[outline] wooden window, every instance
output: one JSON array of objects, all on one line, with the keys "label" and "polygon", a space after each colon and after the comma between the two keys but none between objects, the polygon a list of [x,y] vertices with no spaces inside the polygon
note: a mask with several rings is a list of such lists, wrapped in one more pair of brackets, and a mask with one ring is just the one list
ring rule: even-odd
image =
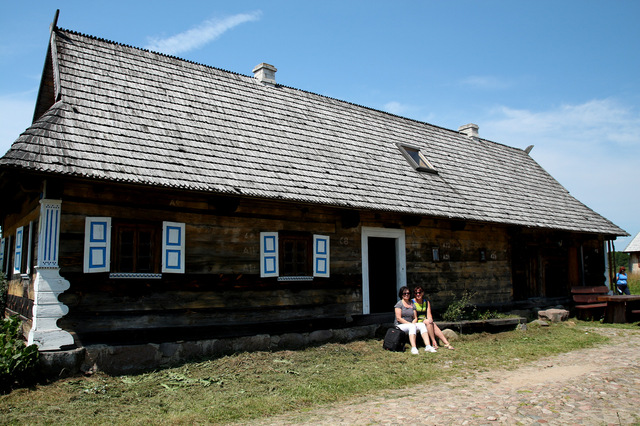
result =
[{"label": "wooden window", "polygon": [[161,277],[160,273],[185,273],[185,223],[163,222],[161,227],[159,223],[134,223],[115,220],[112,227],[112,219],[108,217],[86,217],[85,229],[84,273],[99,272],[112,272],[110,278],[148,278],[151,273],[156,279]]},{"label": "wooden window", "polygon": [[158,241],[158,226],[143,224],[133,224],[119,223],[114,225],[114,237],[115,241],[113,251],[113,255],[114,265],[113,272],[140,273],[160,273],[160,245]]},{"label": "wooden window", "polygon": [[298,234],[280,233],[279,238],[280,268],[280,276],[312,276],[312,244],[311,235],[307,234]]},{"label": "wooden window", "polygon": [[292,277],[313,279],[313,277],[329,277],[330,272],[329,267],[329,244],[330,240],[328,236],[317,235],[301,232],[261,232],[260,237],[260,271],[261,277]]},{"label": "wooden window", "polygon": [[414,169],[418,171],[423,171],[431,173],[438,173],[435,169],[420,150],[420,149],[414,146],[406,145],[402,144],[398,144],[399,149],[405,158]]}]

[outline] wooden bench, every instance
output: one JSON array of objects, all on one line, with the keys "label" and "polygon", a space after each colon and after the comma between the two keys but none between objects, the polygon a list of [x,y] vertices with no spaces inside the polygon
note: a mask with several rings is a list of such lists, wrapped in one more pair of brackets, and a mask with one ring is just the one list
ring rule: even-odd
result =
[{"label": "wooden bench", "polygon": [[603,314],[608,303],[597,301],[597,296],[606,295],[610,292],[608,286],[578,286],[576,287],[572,287],[571,291],[577,314],[576,316],[580,319],[587,318],[599,318]]}]

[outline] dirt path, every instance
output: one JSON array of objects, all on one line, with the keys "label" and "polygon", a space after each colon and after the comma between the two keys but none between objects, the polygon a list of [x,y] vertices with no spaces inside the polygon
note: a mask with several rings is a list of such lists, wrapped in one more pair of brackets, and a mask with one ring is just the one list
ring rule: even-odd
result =
[{"label": "dirt path", "polygon": [[620,424],[640,424],[640,330],[597,329],[592,330],[612,337],[611,343],[604,346],[576,351],[542,359],[510,371],[492,371],[435,385],[391,392],[386,396],[354,400],[344,404],[336,404],[311,411],[269,418],[262,425],[301,424],[350,425],[393,424],[464,425],[505,424],[510,425],[567,424],[585,425]]}]

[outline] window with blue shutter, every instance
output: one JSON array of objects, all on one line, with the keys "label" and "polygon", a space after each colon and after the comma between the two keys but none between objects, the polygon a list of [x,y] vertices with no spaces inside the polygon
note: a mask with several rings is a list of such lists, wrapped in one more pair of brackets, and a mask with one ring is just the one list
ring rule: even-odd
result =
[{"label": "window with blue shutter", "polygon": [[110,268],[111,236],[111,218],[107,217],[87,217],[85,223],[85,236],[84,259],[84,264],[83,271],[86,273],[109,272]]},{"label": "window with blue shutter", "polygon": [[5,277],[9,277],[9,272],[11,268],[10,261],[10,252],[12,243],[11,241],[11,237],[10,235],[5,238],[5,253],[6,253],[4,265],[5,265],[3,271],[5,275]]},{"label": "window with blue shutter", "polygon": [[185,273],[185,223],[163,222],[162,258],[162,273]]},{"label": "window with blue shutter", "polygon": [[330,277],[330,237],[322,235],[312,235],[306,232],[290,231],[283,231],[279,232],[260,232],[260,277],[278,277],[278,281],[311,281],[315,277]]},{"label": "window with blue shutter", "polygon": [[22,257],[23,251],[23,236],[24,228],[19,226],[16,231],[15,252],[14,259],[14,263],[13,274],[17,274],[21,272]]},{"label": "window with blue shutter", "polygon": [[260,277],[278,277],[279,255],[278,232],[260,232]]},{"label": "window with blue shutter", "polygon": [[313,273],[313,277],[329,277],[330,270],[329,263],[329,243],[330,241],[328,236],[314,235],[313,238],[313,264],[314,268]]},{"label": "window with blue shutter", "polygon": [[5,249],[5,245],[6,239],[4,238],[3,237],[0,241],[0,272],[4,271],[3,266],[4,268]]}]

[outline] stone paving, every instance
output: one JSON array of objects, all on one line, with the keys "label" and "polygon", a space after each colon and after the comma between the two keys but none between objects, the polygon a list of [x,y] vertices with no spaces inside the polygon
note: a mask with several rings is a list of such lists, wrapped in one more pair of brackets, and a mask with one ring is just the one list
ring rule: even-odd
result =
[{"label": "stone paving", "polygon": [[612,339],[610,344],[594,348],[581,350],[546,358],[524,365],[516,370],[482,372],[475,375],[433,385],[389,392],[386,396],[377,396],[367,399],[358,399],[313,410],[273,417],[257,423],[265,425],[300,424],[333,425],[419,424],[432,425],[543,425],[619,425],[640,424],[640,330],[596,329],[591,331],[609,335]]}]

